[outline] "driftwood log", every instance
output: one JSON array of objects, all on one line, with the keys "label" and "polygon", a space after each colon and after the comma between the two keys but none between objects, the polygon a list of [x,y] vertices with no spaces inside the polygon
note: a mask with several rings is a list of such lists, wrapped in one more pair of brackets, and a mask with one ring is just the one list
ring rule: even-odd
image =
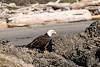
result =
[{"label": "driftwood log", "polygon": [[92,15],[92,20],[100,20],[100,15],[94,15],[93,17]]},{"label": "driftwood log", "polygon": [[[36,4],[32,6],[26,7],[25,8],[19,9],[18,10],[15,10],[14,15],[9,18],[9,20],[12,20],[9,23],[5,23],[6,22],[3,23],[0,21],[1,23],[0,23],[0,28],[4,27],[5,29],[6,27],[24,27],[27,26],[28,27],[28,25],[32,25],[32,24],[48,24],[49,23],[49,24],[55,24],[55,23],[73,22],[73,21],[90,20],[93,19],[94,20],[94,19],[100,19],[100,15],[95,15],[93,16],[91,15],[91,13],[88,11],[90,7],[86,9],[85,7],[87,7],[87,6],[97,6],[95,7],[97,9],[96,7],[99,5],[100,6],[100,0],[92,1],[92,0],[83,0],[72,4],[71,3],[59,3],[60,2],[60,0],[58,0],[56,2],[50,2],[46,4],[41,4],[43,8],[48,8],[48,7],[51,7],[51,10],[53,8],[53,11],[50,12],[50,11],[45,11],[46,10],[40,9],[42,7],[38,8],[38,7],[36,7],[36,5],[38,6],[38,5],[40,5],[40,4]],[[37,8],[37,10],[36,11],[33,11],[33,7],[34,9]],[[85,8],[85,9],[81,9],[81,8]],[[41,10],[43,10],[42,13]],[[35,6],[35,8],[33,6]],[[73,9],[71,10],[71,8]],[[76,9],[78,9],[77,11]],[[27,9],[29,9],[27,10]],[[61,9],[63,9],[61,10]],[[58,10],[56,11],[56,10]],[[3,16],[1,15],[1,16]],[[93,7],[94,8],[94,7]],[[39,9],[39,10],[38,10]],[[59,10],[60,9],[60,10]],[[75,9],[75,10],[74,10]],[[39,12],[40,11],[40,12]]]},{"label": "driftwood log", "polygon": [[37,14],[27,15],[23,15],[25,14],[20,15],[20,14],[14,17],[8,18],[13,21],[12,22],[12,23],[21,24],[44,24],[53,23],[51,24],[57,23],[68,22],[79,21],[83,20],[87,20],[91,19],[91,15],[89,11],[87,10],[73,10],[69,11],[63,11],[50,13],[46,12]]},{"label": "driftwood log", "polygon": [[97,1],[84,1],[76,2],[72,4],[71,3],[71,8],[74,9],[79,9],[84,8],[88,6],[100,6],[100,0],[95,0]]}]

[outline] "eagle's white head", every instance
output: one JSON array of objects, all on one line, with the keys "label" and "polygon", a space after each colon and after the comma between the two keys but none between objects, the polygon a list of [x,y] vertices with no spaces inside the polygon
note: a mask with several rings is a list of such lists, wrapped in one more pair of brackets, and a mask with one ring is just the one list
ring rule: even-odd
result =
[{"label": "eagle's white head", "polygon": [[50,38],[52,35],[52,34],[56,34],[56,31],[54,30],[48,30],[47,34]]}]

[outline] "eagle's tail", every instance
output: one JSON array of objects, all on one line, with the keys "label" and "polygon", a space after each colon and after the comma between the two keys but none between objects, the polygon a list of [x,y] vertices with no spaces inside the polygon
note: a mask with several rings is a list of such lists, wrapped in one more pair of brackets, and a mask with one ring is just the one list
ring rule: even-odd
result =
[{"label": "eagle's tail", "polygon": [[15,47],[21,47],[24,48],[22,47],[29,48],[35,48],[32,46],[32,42],[26,45],[18,45]]},{"label": "eagle's tail", "polygon": [[22,48],[27,46],[25,45],[18,45],[14,47],[22,47]]},{"label": "eagle's tail", "polygon": [[33,48],[36,46],[33,47],[32,44],[34,42],[32,42],[24,46],[27,48]]}]

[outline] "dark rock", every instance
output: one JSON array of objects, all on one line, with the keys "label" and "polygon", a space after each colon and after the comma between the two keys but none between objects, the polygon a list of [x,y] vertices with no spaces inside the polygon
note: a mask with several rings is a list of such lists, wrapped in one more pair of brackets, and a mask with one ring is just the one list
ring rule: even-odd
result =
[{"label": "dark rock", "polygon": [[6,45],[11,41],[5,40],[0,40],[0,44],[5,45]]}]

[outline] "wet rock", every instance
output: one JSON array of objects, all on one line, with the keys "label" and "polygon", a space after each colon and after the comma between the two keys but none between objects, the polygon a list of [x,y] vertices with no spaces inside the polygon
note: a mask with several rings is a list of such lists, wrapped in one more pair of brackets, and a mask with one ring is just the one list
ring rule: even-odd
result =
[{"label": "wet rock", "polygon": [[25,63],[23,60],[17,58],[17,57],[5,55],[6,54],[0,54],[0,67],[35,67],[33,65]]},{"label": "wet rock", "polygon": [[[67,49],[65,52],[64,56],[65,58],[70,60],[77,64],[78,65],[84,67],[85,67],[99,66],[98,63],[99,62],[97,58],[99,58],[100,57],[99,52],[100,54],[99,44],[100,46],[100,40],[99,42],[100,38],[99,39],[100,35],[100,26],[99,28],[100,22],[96,21],[97,22],[94,22],[86,29],[84,33],[81,33],[79,39],[75,41],[77,42],[73,42],[76,43],[72,45],[75,45],[73,49],[69,51]],[[74,38],[71,39],[74,40]]]},{"label": "wet rock", "polygon": [[[77,65],[75,65],[72,61],[68,60],[67,60],[63,57],[62,56],[57,54],[53,52],[48,53],[50,52],[47,53],[49,54],[39,53],[38,52],[34,50],[30,50],[26,48],[21,48],[17,47],[17,49],[15,46],[11,45],[0,45],[0,55],[3,54],[7,55],[8,56],[13,56],[18,58],[19,59],[23,60],[25,63],[26,64],[31,64],[36,67],[44,67],[48,66],[49,67],[49,66],[56,67],[77,67]],[[13,61],[12,59],[11,61]]]},{"label": "wet rock", "polygon": [[0,44],[5,45],[6,45],[11,41],[5,40],[0,40]]}]

